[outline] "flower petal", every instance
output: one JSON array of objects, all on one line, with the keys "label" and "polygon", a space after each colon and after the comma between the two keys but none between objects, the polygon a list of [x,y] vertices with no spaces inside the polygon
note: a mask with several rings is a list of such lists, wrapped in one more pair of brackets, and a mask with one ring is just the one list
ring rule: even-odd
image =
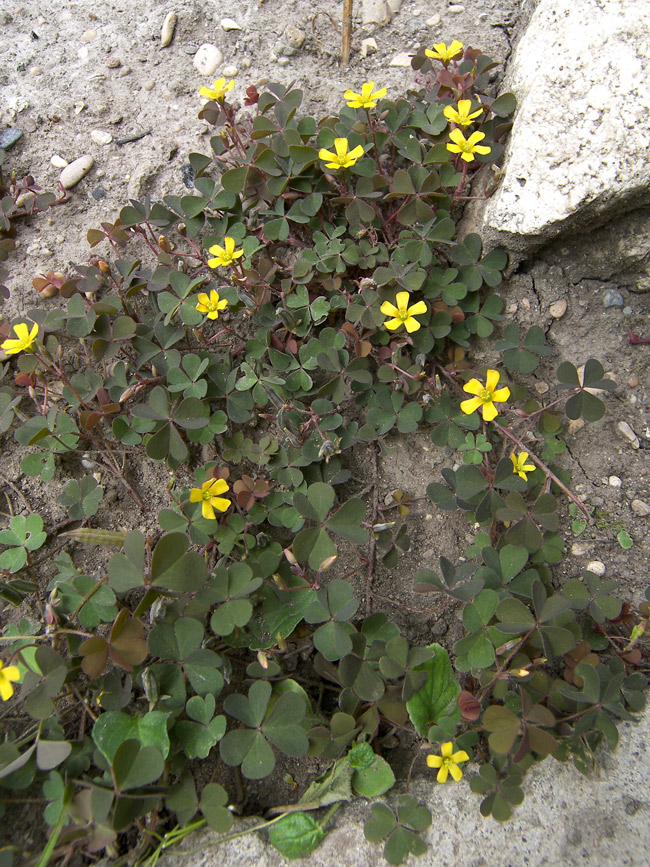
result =
[{"label": "flower petal", "polygon": [[443,764],[440,768],[437,775],[437,781],[440,783],[444,783],[447,781],[448,773],[448,767]]},{"label": "flower petal", "polygon": [[198,303],[202,305],[206,305],[209,301],[210,300],[207,294],[208,293],[199,293],[197,297],[197,299]]},{"label": "flower petal", "polygon": [[452,756],[453,748],[453,742],[447,742],[442,744],[441,749],[441,753],[443,758],[449,758]]},{"label": "flower petal", "polygon": [[223,494],[229,490],[229,486],[225,479],[215,479],[212,484],[210,488],[210,493],[213,495]]},{"label": "flower petal", "polygon": [[215,516],[211,501],[203,500],[202,503],[202,517],[208,519],[215,520]]},{"label": "flower petal", "polygon": [[418,301],[413,306],[409,308],[409,314],[413,316],[414,315],[420,315],[426,313],[428,309],[426,303],[423,301]]},{"label": "flower petal", "polygon": [[357,145],[352,151],[348,153],[348,159],[356,161],[364,155],[364,149],[362,145]]},{"label": "flower petal", "polygon": [[488,368],[486,378],[486,388],[489,392],[493,392],[498,385],[500,377],[499,371]]},{"label": "flower petal", "polygon": [[319,159],[332,161],[337,159],[336,154],[322,147],[319,152]]},{"label": "flower petal", "polygon": [[493,392],[493,400],[499,402],[503,402],[507,401],[510,397],[510,391],[508,387],[504,387]]},{"label": "flower petal", "polygon": [[0,671],[0,697],[3,701],[7,701],[11,698],[14,692],[13,686],[3,677]]},{"label": "flower petal", "polygon": [[20,671],[18,667],[14,665],[12,665],[2,668],[0,673],[0,677],[4,676],[7,680],[16,682],[20,680]]},{"label": "flower petal", "polygon": [[451,758],[454,763],[457,763],[469,761],[469,756],[466,751],[460,750],[453,754]]},{"label": "flower petal", "polygon": [[[230,501],[224,498],[217,497],[213,497],[210,501],[210,505],[212,506],[221,512],[227,511],[231,504]],[[214,518],[214,512],[213,515]]]},{"label": "flower petal", "polygon": [[403,323],[401,319],[396,318],[386,321],[383,325],[390,330],[394,330],[400,327]]},{"label": "flower petal", "polygon": [[407,332],[411,333],[415,332],[421,328],[421,323],[417,320],[412,317],[410,317],[404,321],[404,324]]},{"label": "flower petal", "polygon": [[384,301],[381,306],[380,310],[384,315],[397,317],[399,314],[399,310],[392,304],[388,301]]},{"label": "flower petal", "polygon": [[337,156],[339,159],[344,157],[347,155],[348,147],[348,142],[347,138],[335,138],[334,144]]},{"label": "flower petal", "polygon": [[406,309],[408,306],[410,295],[409,291],[401,291],[396,294],[396,303],[399,310]]},{"label": "flower petal", "polygon": [[429,755],[426,760],[427,765],[432,768],[440,768],[442,764],[443,760],[441,756]]},{"label": "flower petal", "polygon": [[466,414],[470,414],[476,411],[482,404],[481,398],[476,397],[461,402],[460,405],[461,410]]},{"label": "flower petal", "polygon": [[196,488],[192,488],[190,492],[190,502],[194,503],[202,501],[202,491]]},{"label": "flower petal", "polygon": [[454,129],[449,132],[449,136],[452,141],[459,146],[463,146],[466,142],[465,138],[461,130],[457,129]]},{"label": "flower petal", "polygon": [[468,393],[476,395],[482,394],[485,388],[481,382],[475,378],[473,378],[463,386],[463,390]]},{"label": "flower petal", "polygon": [[483,419],[486,421],[491,421],[499,414],[493,402],[483,403]]},{"label": "flower petal", "polygon": [[463,775],[462,771],[456,764],[452,764],[449,766],[449,770],[453,779],[457,782],[460,781]]}]

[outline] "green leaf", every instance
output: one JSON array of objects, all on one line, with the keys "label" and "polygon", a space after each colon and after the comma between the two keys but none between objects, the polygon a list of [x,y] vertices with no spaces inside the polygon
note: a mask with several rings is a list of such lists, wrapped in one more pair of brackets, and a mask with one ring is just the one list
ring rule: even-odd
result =
[{"label": "green leaf", "polygon": [[169,755],[170,743],[167,731],[167,720],[170,714],[159,711],[151,711],[141,717],[131,717],[121,711],[109,711],[100,715],[93,726],[92,737],[95,744],[108,761],[112,762],[115,755],[121,744],[128,740],[135,740],[143,747],[150,746],[155,747],[164,759]]},{"label": "green leaf", "polygon": [[228,732],[220,742],[220,755],[224,762],[231,766],[241,765],[241,770],[244,777],[251,780],[262,779],[272,773],[275,766],[275,757],[271,748],[264,736],[260,732],[249,729],[240,729]]},{"label": "green leaf", "polygon": [[371,805],[371,818],[366,821],[364,825],[364,835],[369,842],[373,843],[377,843],[386,837],[395,829],[397,822],[395,815],[386,805],[381,803]]},{"label": "green leaf", "polygon": [[371,798],[380,796],[392,788],[395,782],[395,776],[390,766],[382,757],[375,755],[371,765],[366,768],[358,768],[352,776],[352,787],[357,794],[363,797]]},{"label": "green leaf", "polygon": [[111,763],[117,787],[120,791],[141,787],[157,780],[161,777],[164,767],[164,759],[158,750],[152,746],[146,746],[141,749],[137,740],[127,740],[118,747]]},{"label": "green leaf", "polygon": [[234,820],[232,814],[226,807],[228,800],[228,795],[224,788],[220,785],[216,783],[208,783],[204,788],[202,792],[200,805],[202,813],[210,827],[215,831],[219,833],[226,833],[232,826]]},{"label": "green leaf", "polygon": [[427,648],[434,653],[433,657],[421,665],[414,668],[413,671],[424,671],[428,675],[424,685],[416,691],[406,705],[411,720],[421,737],[426,737],[429,727],[443,719],[449,717],[460,723],[461,715],[455,702],[462,689],[457,681],[447,651],[441,646],[434,643]]},{"label": "green leaf", "polygon": [[309,855],[319,844],[325,836],[324,828],[309,814],[304,812],[295,812],[282,817],[269,831],[270,842],[282,855],[290,859],[300,858]]}]

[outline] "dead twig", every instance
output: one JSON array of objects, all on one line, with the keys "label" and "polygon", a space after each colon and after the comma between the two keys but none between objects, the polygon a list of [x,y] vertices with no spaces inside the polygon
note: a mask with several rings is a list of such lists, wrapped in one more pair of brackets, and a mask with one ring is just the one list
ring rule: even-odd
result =
[{"label": "dead twig", "polygon": [[341,65],[345,67],[349,63],[351,43],[352,27],[352,14],[353,0],[344,0],[344,4],[342,26],[342,37],[341,60]]}]

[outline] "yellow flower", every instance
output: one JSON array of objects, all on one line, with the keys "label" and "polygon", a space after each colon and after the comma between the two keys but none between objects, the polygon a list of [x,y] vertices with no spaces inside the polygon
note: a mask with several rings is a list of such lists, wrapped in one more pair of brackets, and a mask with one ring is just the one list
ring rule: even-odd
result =
[{"label": "yellow flower", "polygon": [[208,264],[212,269],[220,266],[228,266],[233,264],[235,260],[243,256],[243,249],[235,250],[235,240],[230,237],[224,237],[224,247],[217,245],[210,246],[209,251],[215,258],[208,260]]},{"label": "yellow flower", "polygon": [[513,465],[513,472],[519,476],[525,481],[527,481],[527,472],[531,472],[536,469],[535,465],[531,463],[527,463],[529,457],[529,453],[523,451],[516,457],[514,453],[510,455]]},{"label": "yellow flower", "polygon": [[220,78],[214,82],[214,88],[210,89],[204,86],[199,89],[199,95],[207,99],[215,101],[219,103],[223,103],[227,91],[233,90],[234,84],[234,79],[231,79],[229,83],[226,84],[226,78]]},{"label": "yellow flower", "polygon": [[446,106],[443,111],[444,116],[450,121],[462,127],[469,126],[475,118],[479,116],[484,111],[483,106],[470,114],[471,100],[459,100],[457,109],[454,109],[453,106]]},{"label": "yellow flower", "polygon": [[20,673],[18,667],[11,665],[3,668],[3,663],[0,659],[0,696],[4,702],[10,699],[14,693],[14,688],[12,682],[18,682],[20,678]]},{"label": "yellow flower", "polygon": [[383,324],[390,330],[398,329],[402,325],[404,325],[408,333],[412,333],[420,329],[421,323],[414,319],[414,316],[426,313],[428,309],[424,301],[420,301],[411,307],[408,307],[409,299],[409,292],[403,291],[396,294],[396,306],[387,301],[383,302],[379,310],[385,315],[393,318]]},{"label": "yellow flower", "polygon": [[336,154],[323,148],[319,152],[319,159],[326,161],[326,167],[334,170],[353,166],[359,158],[363,156],[364,152],[363,146],[359,145],[352,150],[348,152],[348,138],[336,138],[334,144]]},{"label": "yellow flower", "polygon": [[386,88],[373,92],[374,85],[374,81],[363,83],[362,89],[360,94],[349,89],[345,91],[344,97],[349,107],[368,109],[376,107],[378,100],[386,96],[387,92]]},{"label": "yellow flower", "polygon": [[198,311],[207,314],[208,319],[214,320],[218,318],[219,312],[227,308],[228,302],[225,298],[220,300],[219,292],[211,289],[209,298],[206,293],[200,293],[197,298],[198,302],[194,308]]},{"label": "yellow flower", "polygon": [[496,390],[499,382],[499,372],[488,368],[485,385],[475,378],[471,380],[463,386],[463,390],[477,396],[461,402],[460,407],[464,413],[471,414],[482,406],[483,420],[492,421],[498,414],[494,402],[506,402],[510,396],[510,389],[506,387]]},{"label": "yellow flower", "polygon": [[190,492],[190,502],[201,502],[202,506],[202,517],[215,520],[214,508],[221,512],[225,512],[230,507],[230,500],[217,496],[229,490],[229,486],[224,479],[216,479],[212,478],[202,484],[201,488],[192,488]]},{"label": "yellow flower", "polygon": [[441,756],[429,755],[426,760],[428,766],[432,768],[438,768],[437,781],[440,783],[446,783],[449,772],[457,783],[464,776],[457,764],[469,761],[469,755],[463,750],[452,753],[453,747],[452,742],[448,742],[441,745]]},{"label": "yellow flower", "polygon": [[477,131],[473,132],[466,140],[460,129],[456,128],[450,131],[449,136],[454,144],[447,143],[446,147],[450,152],[462,154],[460,158],[470,163],[474,161],[476,153],[483,155],[490,153],[492,148],[477,143],[485,138],[485,133]]},{"label": "yellow flower", "polygon": [[32,351],[32,346],[38,335],[39,328],[38,324],[34,324],[30,332],[27,325],[22,323],[13,326],[17,339],[7,338],[0,346],[8,355],[18,354],[23,351]]},{"label": "yellow flower", "polygon": [[464,44],[457,40],[453,40],[448,49],[445,43],[434,44],[434,51],[427,49],[425,50],[425,54],[431,58],[440,60],[446,67],[452,59],[456,59],[462,51]]}]

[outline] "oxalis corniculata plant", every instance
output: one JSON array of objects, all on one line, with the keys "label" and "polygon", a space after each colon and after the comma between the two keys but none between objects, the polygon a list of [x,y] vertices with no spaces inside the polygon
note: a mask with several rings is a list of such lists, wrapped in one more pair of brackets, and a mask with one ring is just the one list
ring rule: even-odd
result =
[{"label": "oxalis corniculata plant", "polygon": [[[346,800],[384,795],[396,783],[388,748],[396,733],[414,745],[411,770],[431,773],[432,786],[469,773],[483,815],[505,820],[524,797],[520,784],[527,767],[549,755],[589,771],[599,744],[617,745],[617,724],[643,707],[647,662],[644,630],[650,606],[633,607],[615,596],[616,583],[587,572],[558,585],[551,570],[564,556],[558,502],[568,498],[576,516],[590,518],[561,467],[563,419],[597,421],[605,411],[599,395],[615,386],[596,359],[560,364],[549,403],[529,395],[525,379],[550,352],[541,328],[506,325],[487,369],[472,370],[465,354],[474,336],[489,338],[502,312],[499,286],[507,256],[497,249],[484,256],[477,234],[458,240],[456,226],[476,171],[500,158],[516,100],[486,95],[491,59],[455,41],[416,54],[417,88],[400,98],[371,82],[345,92],[340,113],[321,120],[298,114],[302,93],[278,84],[248,89],[243,109],[231,101],[232,82],[216,81],[199,115],[215,126],[211,155],[191,154],[195,194],[130,202],[116,221],[88,231],[90,246],[104,251],[67,278],[63,304],[33,309],[6,334],[1,426],[26,448],[22,473],[49,482],[76,467],[58,497],[70,516],[64,527],[46,529],[39,514],[17,515],[0,535],[3,598],[43,613],[3,629],[0,695],[12,711],[0,724],[0,809],[39,782],[50,841],[31,863],[67,862],[74,852],[105,853],[126,863],[154,865],[163,851],[206,823],[226,839],[239,834],[232,816],[246,811],[247,783],[275,774],[278,752],[295,768],[310,757],[312,782],[293,804],[273,804],[252,830],[269,829],[271,844],[288,857],[305,856],[320,843],[332,813]],[[370,453],[390,455],[394,436],[419,431],[457,451],[457,463],[426,489],[438,509],[463,512],[476,534],[459,567],[445,557],[413,578],[437,610],[461,605],[465,635],[452,647],[412,645],[375,605],[372,582],[376,568],[408,570],[409,493],[395,491],[392,505],[379,504],[376,469],[354,473]],[[158,534],[102,530],[103,489],[89,469],[113,473],[143,510],[151,498],[128,482],[134,462],[166,462],[171,474],[168,505],[158,513]],[[424,850],[430,810],[406,794],[392,806],[373,803],[364,832],[393,865]],[[48,587],[37,584],[35,552],[64,529]],[[104,571],[84,572],[84,552],[95,545],[116,547]],[[216,460],[201,464],[202,447],[212,447]]]}]

